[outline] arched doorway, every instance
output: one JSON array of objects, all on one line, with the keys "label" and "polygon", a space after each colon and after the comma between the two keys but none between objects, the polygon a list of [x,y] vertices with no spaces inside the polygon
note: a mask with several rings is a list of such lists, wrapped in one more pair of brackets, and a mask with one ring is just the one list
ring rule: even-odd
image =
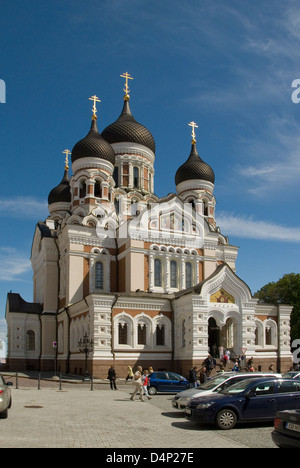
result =
[{"label": "arched doorway", "polygon": [[211,356],[215,358],[219,357],[220,336],[220,328],[217,324],[216,320],[212,317],[209,319],[208,326],[208,340],[209,352]]}]

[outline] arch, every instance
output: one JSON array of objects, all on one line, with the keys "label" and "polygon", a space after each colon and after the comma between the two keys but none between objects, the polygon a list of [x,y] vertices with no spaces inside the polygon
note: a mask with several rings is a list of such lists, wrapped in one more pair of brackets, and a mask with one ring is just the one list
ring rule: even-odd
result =
[{"label": "arch", "polygon": [[255,345],[261,347],[265,346],[264,345],[264,327],[262,321],[256,318],[255,321],[255,327],[256,325],[255,332]]},{"label": "arch", "polygon": [[268,346],[277,347],[278,335],[278,329],[277,324],[274,320],[270,319],[269,319],[264,322],[264,335],[265,339],[264,343],[266,347]]},{"label": "arch", "polygon": [[116,348],[126,348],[133,347],[133,338],[134,322],[132,317],[125,312],[118,314],[114,319],[113,334],[114,332],[114,343]]},{"label": "arch", "polygon": [[26,350],[29,351],[35,351],[36,349],[36,336],[34,331],[32,330],[28,330],[26,334]]}]

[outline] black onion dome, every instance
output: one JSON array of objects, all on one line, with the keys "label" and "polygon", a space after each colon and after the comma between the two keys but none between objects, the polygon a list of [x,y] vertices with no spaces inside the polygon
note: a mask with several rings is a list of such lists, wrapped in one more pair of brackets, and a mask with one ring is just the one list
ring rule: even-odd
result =
[{"label": "black onion dome", "polygon": [[154,153],[156,148],[155,141],[152,135],[148,129],[141,124],[136,121],[131,112],[128,99],[126,99],[124,103],[123,111],[117,121],[106,127],[102,133],[102,137],[111,144],[116,143],[124,142],[128,142],[137,143],[147,147]]},{"label": "black onion dome", "polygon": [[72,163],[80,159],[90,157],[94,157],[108,161],[113,165],[115,164],[115,154],[113,149],[109,143],[105,141],[98,131],[97,126],[96,119],[93,119],[90,131],[86,137],[78,142],[74,147],[72,151]]},{"label": "black onion dome", "polygon": [[213,169],[201,159],[198,153],[195,142],[193,143],[190,155],[188,159],[178,170],[175,177],[176,186],[185,181],[197,179],[206,181],[211,182],[213,185],[215,181],[215,175]]},{"label": "black onion dome", "polygon": [[69,176],[68,169],[65,169],[64,177],[63,178],[60,184],[51,191],[48,198],[48,204],[50,205],[54,203],[64,202],[67,203],[71,203],[71,197],[70,180]]}]

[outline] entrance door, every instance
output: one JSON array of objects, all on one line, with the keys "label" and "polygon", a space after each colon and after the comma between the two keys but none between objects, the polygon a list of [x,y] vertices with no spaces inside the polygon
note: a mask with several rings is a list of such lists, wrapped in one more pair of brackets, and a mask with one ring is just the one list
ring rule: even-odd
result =
[{"label": "entrance door", "polygon": [[219,357],[218,355],[219,351],[220,341],[220,328],[218,327],[215,319],[211,317],[209,320],[208,327],[208,342],[210,355],[215,358]]}]

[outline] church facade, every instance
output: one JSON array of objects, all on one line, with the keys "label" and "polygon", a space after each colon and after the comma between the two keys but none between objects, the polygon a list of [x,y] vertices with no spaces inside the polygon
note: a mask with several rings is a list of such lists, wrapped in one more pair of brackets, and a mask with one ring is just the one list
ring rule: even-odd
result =
[{"label": "church facade", "polygon": [[121,116],[100,133],[97,126],[96,95],[91,98],[94,102],[91,127],[86,137],[77,142],[72,151],[72,177],[67,162],[62,182],[49,193],[49,217],[43,222],[37,223],[32,244],[31,259],[33,271],[33,303],[25,302],[19,294],[8,293],[6,312],[8,331],[8,363],[11,369],[57,370],[81,375],[85,370],[85,356],[80,350],[79,341],[86,337],[94,344],[88,358],[88,371],[96,377],[106,378],[108,368],[114,364],[119,377],[126,377],[127,365],[172,370],[184,375],[194,365],[200,366],[209,353],[218,358],[220,348],[229,349],[233,356],[253,357],[256,369],[266,370],[272,362],[275,369],[286,370],[292,365],[290,346],[290,316],[292,307],[261,305],[252,296],[250,289],[236,274],[236,262],[238,251],[221,232],[215,221],[214,171],[198,154],[195,133],[196,124],[192,122],[192,142],[189,156],[176,173],[176,192],[160,199],[154,193],[155,140],[149,130],[134,119],[129,104],[128,74]]}]

